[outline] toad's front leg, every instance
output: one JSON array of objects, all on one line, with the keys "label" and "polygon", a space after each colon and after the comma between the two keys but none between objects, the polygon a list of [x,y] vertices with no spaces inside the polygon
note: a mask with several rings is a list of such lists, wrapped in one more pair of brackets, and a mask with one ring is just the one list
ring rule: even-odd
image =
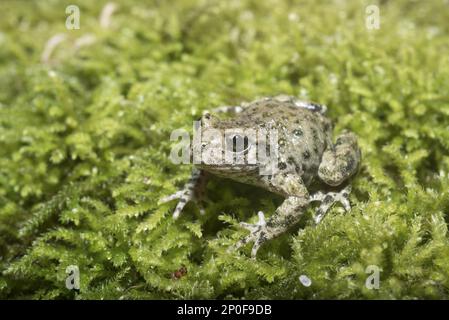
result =
[{"label": "toad's front leg", "polygon": [[180,190],[173,194],[159,200],[159,204],[165,203],[173,200],[178,199],[178,203],[174,211],[173,216],[174,219],[177,219],[180,215],[185,206],[188,202],[193,201],[199,206],[200,212],[202,214],[204,213],[203,202],[205,190],[207,183],[207,174],[205,171],[194,168],[192,172],[191,177],[184,187]]},{"label": "toad's front leg", "polygon": [[289,196],[275,212],[273,216],[266,221],[262,212],[258,212],[259,220],[256,224],[242,223],[241,224],[244,228],[248,229],[251,233],[241,240],[234,246],[230,248],[237,249],[250,242],[254,242],[254,243],[251,253],[252,258],[255,258],[258,250],[263,243],[276,237],[286,232],[289,228],[297,223],[304,212],[309,202],[308,198],[304,196],[305,197]]}]

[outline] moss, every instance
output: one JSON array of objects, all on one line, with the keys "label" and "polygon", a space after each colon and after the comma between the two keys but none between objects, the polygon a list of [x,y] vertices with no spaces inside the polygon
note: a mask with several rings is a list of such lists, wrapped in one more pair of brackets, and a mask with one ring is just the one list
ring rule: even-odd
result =
[{"label": "moss", "polygon": [[[81,29],[65,30],[65,7],[74,1],[1,1],[0,10],[9,14],[0,20],[0,298],[126,299],[167,298],[449,298],[449,241],[447,230],[449,207],[449,37],[449,13],[447,1],[381,1],[380,8],[381,25],[379,31],[365,28],[365,7],[372,3],[297,1],[119,1],[108,28],[99,27],[98,16],[105,2],[76,1],[81,13]],[[300,227],[261,248],[257,261],[248,258],[249,247],[237,254],[226,253],[226,248],[246,233],[236,223],[250,220],[259,209],[270,215],[281,200],[270,193],[229,181],[213,179],[208,188],[207,214],[203,216],[191,205],[179,221],[170,219],[173,204],[157,205],[158,199],[178,189],[187,179],[191,167],[173,165],[169,159],[171,131],[178,128],[190,129],[192,121],[208,108],[283,92],[328,105],[337,133],[346,128],[357,133],[363,153],[362,167],[353,184],[352,211],[344,215],[337,206],[316,229],[311,225],[312,207],[301,222]],[[80,266],[81,288],[79,293],[65,289],[66,268],[70,265]],[[56,47],[47,64],[40,61],[47,40],[59,32],[67,38]],[[374,264],[381,269],[379,290],[366,289],[367,267]],[[171,274],[185,265],[188,274],[174,281]],[[303,286],[298,279],[303,274],[313,281],[310,287]],[[95,39],[81,47],[77,40]]]}]

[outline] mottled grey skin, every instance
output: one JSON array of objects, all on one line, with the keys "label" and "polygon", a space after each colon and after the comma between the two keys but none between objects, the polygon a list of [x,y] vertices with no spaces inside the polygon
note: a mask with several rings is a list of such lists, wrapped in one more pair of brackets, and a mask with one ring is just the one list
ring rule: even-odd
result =
[{"label": "mottled grey skin", "polygon": [[[213,128],[223,132],[227,129],[242,128],[263,129],[276,128],[278,133],[278,168],[270,175],[259,175],[259,169],[263,163],[258,159],[257,163],[252,165],[218,164],[200,164],[194,171],[191,179],[185,189],[161,201],[180,200],[173,216],[178,217],[187,201],[201,198],[202,192],[198,185],[205,185],[204,180],[206,173],[210,173],[260,187],[285,197],[284,202],[266,222],[263,213],[259,211],[259,222],[255,224],[242,223],[251,233],[235,245],[235,249],[253,240],[252,257],[256,256],[257,251],[261,244],[287,231],[290,227],[298,222],[311,201],[321,201],[315,220],[318,224],[333,203],[340,202],[344,205],[345,209],[349,209],[348,197],[350,190],[350,185],[338,192],[323,192],[323,190],[333,189],[344,184],[348,179],[356,173],[361,157],[355,134],[345,132],[339,136],[334,145],[332,137],[332,123],[324,114],[326,110],[324,106],[297,100],[289,96],[278,96],[273,98],[265,98],[236,107],[219,107],[218,111],[237,114],[234,118],[227,120],[220,120],[206,113],[201,119],[203,134],[207,135],[208,129]],[[202,141],[202,147],[206,147],[209,141]],[[312,190],[317,192],[310,196],[308,192]]]}]

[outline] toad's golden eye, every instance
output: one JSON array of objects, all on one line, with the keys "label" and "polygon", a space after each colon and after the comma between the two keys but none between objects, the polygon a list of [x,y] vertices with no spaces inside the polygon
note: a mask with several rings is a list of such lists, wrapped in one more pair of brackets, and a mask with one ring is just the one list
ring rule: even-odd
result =
[{"label": "toad's golden eye", "polygon": [[251,145],[247,136],[244,136],[237,134],[227,137],[226,142],[226,146],[227,150],[236,153],[246,153],[250,150]]}]

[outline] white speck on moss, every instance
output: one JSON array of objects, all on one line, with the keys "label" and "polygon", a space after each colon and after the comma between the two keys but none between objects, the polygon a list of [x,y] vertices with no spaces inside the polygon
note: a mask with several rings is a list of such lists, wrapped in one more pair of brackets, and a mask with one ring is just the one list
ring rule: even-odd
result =
[{"label": "white speck on moss", "polygon": [[299,278],[299,280],[302,284],[302,285],[306,287],[310,287],[312,283],[311,279],[305,275],[301,275]]}]

